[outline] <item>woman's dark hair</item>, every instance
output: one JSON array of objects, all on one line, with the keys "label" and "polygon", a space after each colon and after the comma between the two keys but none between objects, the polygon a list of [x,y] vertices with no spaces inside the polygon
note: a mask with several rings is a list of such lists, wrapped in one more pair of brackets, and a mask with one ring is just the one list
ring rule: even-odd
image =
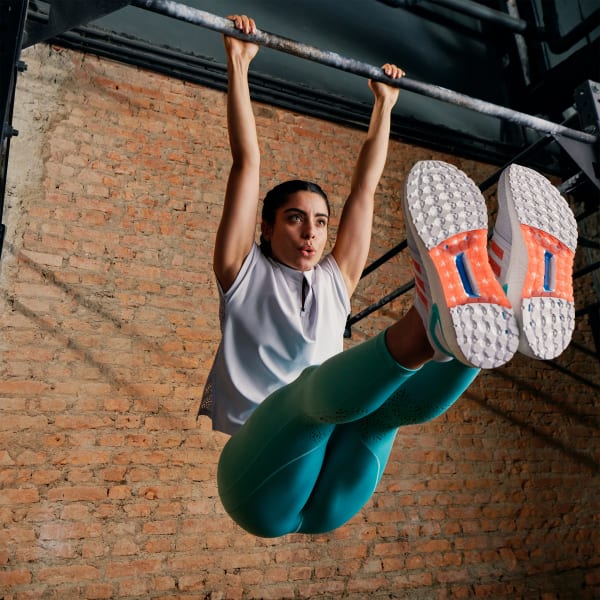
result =
[{"label": "woman's dark hair", "polygon": [[[262,212],[262,220],[269,225],[273,226],[275,222],[277,210],[286,203],[290,195],[299,191],[307,191],[315,193],[319,195],[324,199],[327,209],[327,213],[329,217],[331,211],[329,201],[326,194],[318,184],[308,181],[295,179],[283,182],[271,189],[266,195],[263,201]],[[264,239],[261,233],[260,242],[260,249],[265,256],[271,256],[271,251],[270,242]]]}]

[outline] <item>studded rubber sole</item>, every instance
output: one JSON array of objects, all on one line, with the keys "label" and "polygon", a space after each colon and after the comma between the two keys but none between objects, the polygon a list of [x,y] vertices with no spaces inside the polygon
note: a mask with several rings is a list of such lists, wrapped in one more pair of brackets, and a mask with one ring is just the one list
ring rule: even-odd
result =
[{"label": "studded rubber sole", "polygon": [[[519,331],[510,303],[492,271],[487,257],[487,209],[485,201],[476,185],[456,167],[440,161],[420,161],[412,167],[406,182],[403,205],[408,235],[412,237],[421,258],[431,293],[429,334],[441,347],[463,363],[483,368],[494,368],[508,362],[518,347]],[[435,329],[442,329],[439,335]]]},{"label": "studded rubber sole", "polygon": [[[522,333],[518,350],[531,357],[545,360],[554,358],[563,352],[570,342],[575,322],[575,313],[572,278],[573,264],[577,242],[577,225],[569,205],[554,186],[544,177],[531,169],[517,165],[511,165],[502,174],[498,188],[499,210],[497,221],[499,228],[507,229],[507,221],[510,228],[510,258],[504,261],[500,273],[500,279],[512,304]],[[496,247],[502,243],[494,232],[490,255],[493,259]]]}]

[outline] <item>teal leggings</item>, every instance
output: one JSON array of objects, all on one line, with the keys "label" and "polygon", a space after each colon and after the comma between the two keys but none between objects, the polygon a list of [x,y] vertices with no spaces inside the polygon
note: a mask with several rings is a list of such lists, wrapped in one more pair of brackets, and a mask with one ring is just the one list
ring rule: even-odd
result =
[{"label": "teal leggings", "polygon": [[447,410],[469,386],[479,371],[455,361],[444,363],[429,362],[416,372],[400,366],[389,354],[382,334],[339,354],[319,366],[307,368],[297,380],[273,393],[260,404],[245,424],[225,445],[219,462],[218,483],[221,500],[227,512],[244,530],[261,537],[276,537],[291,533],[321,533],[335,529],[353,517],[370,498],[381,478],[398,428],[403,425],[422,423],[437,417]]}]

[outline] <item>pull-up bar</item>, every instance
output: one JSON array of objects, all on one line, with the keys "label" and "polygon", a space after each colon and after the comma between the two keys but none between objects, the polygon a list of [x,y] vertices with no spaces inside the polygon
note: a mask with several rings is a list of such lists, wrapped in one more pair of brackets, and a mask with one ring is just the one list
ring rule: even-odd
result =
[{"label": "pull-up bar", "polygon": [[132,0],[130,5],[207,28],[222,33],[329,66],[375,80],[381,81],[407,90],[518,124],[548,134],[556,134],[589,144],[595,144],[599,139],[591,134],[573,129],[524,113],[516,111],[459,93],[445,88],[417,81],[406,77],[396,80],[387,78],[380,68],[360,61],[344,57],[334,52],[322,50],[260,30],[251,35],[244,34],[235,28],[231,20],[170,0]]}]

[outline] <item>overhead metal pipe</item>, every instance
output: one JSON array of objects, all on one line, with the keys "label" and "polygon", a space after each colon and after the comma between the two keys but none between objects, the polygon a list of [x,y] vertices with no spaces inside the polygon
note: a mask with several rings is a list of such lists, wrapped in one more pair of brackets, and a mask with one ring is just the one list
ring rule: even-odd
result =
[{"label": "overhead metal pipe", "polygon": [[421,82],[407,77],[399,79],[389,79],[380,68],[358,60],[348,58],[334,52],[326,51],[260,30],[249,36],[237,30],[230,20],[171,0],[132,0],[130,5],[204,27],[211,30],[256,43],[260,45],[371,79],[381,81],[406,90],[518,124],[543,133],[561,135],[584,143],[593,144],[597,141],[597,137],[588,133],[568,128],[546,120],[478,99],[438,86]]},{"label": "overhead metal pipe", "polygon": [[[531,28],[527,21],[488,7],[471,0],[428,0],[428,3],[435,4],[478,19],[492,22],[516,33],[523,33]],[[378,0],[386,5],[398,8],[412,8],[419,4],[421,0]]]},{"label": "overhead metal pipe", "polygon": [[524,33],[531,28],[529,23],[522,19],[488,7],[471,0],[427,0],[434,4],[452,9],[463,14],[500,25],[516,33]]},{"label": "overhead metal pipe", "polygon": [[[518,17],[486,6],[472,0],[427,0],[425,4],[434,4],[477,19],[497,25],[515,33],[534,38],[547,44],[551,51],[557,54],[564,53],[585,37],[593,32],[600,24],[600,8],[596,10],[565,34],[561,33],[555,0],[541,0],[541,4],[544,26],[534,25]],[[413,10],[423,4],[422,0],[378,0],[379,2],[395,8]]]}]

